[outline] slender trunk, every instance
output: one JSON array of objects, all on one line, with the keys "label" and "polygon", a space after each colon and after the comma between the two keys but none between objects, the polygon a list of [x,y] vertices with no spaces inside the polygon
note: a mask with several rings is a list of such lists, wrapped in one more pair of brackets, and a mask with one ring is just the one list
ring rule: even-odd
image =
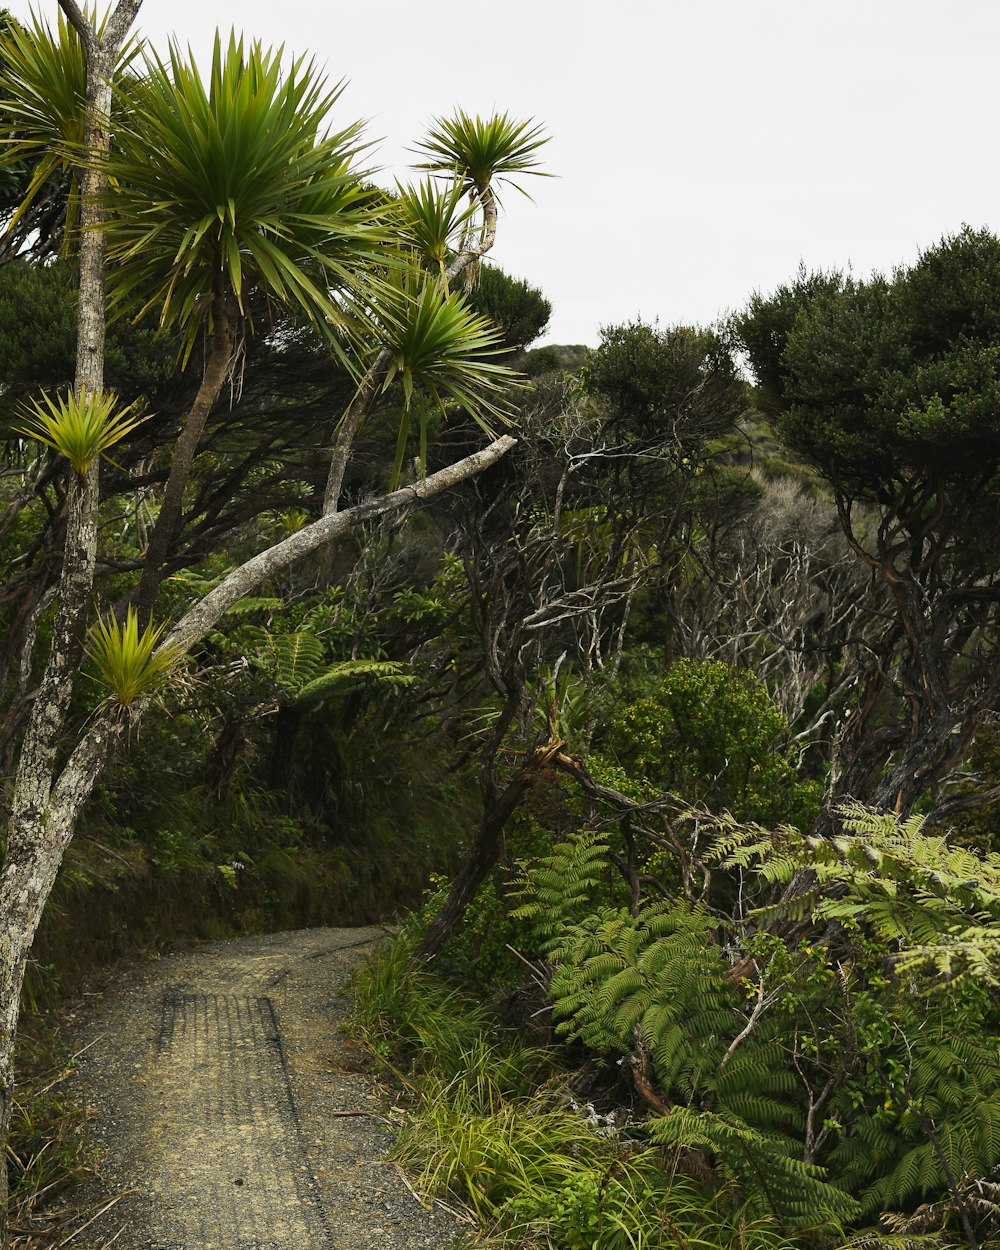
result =
[{"label": "slender trunk", "polygon": [[[0,1250],[8,1250],[8,1187],[6,1146],[14,1091],[13,1056],[26,958],[78,813],[91,790],[110,736],[110,728],[98,717],[65,766],[59,781],[53,785],[56,755],[83,647],[83,631],[94,577],[100,468],[96,461],[85,478],[74,479],[69,493],[66,542],[60,581],[60,599],[48,662],[28,723],[16,773],[0,887]],[[105,328],[104,241],[100,205],[107,183],[102,161],[108,150],[113,77],[120,50],[142,0],[120,0],[100,35],[74,0],[59,1],[83,43],[87,58],[86,145],[89,157],[81,178],[80,281],[77,318],[76,389],[95,393],[103,388]]]},{"label": "slender trunk", "polygon": [[509,821],[520,806],[540,771],[546,768],[560,752],[565,743],[558,737],[532,751],[524,758],[511,780],[498,792],[495,779],[495,768],[502,740],[513,718],[520,701],[516,692],[509,697],[504,711],[483,749],[484,755],[480,768],[480,781],[483,797],[483,815],[472,846],[453,882],[442,908],[430,923],[415,952],[417,958],[429,959],[435,955],[456,930],[477,891],[500,861],[504,845],[504,832]]},{"label": "slender trunk", "polygon": [[[101,770],[109,746],[121,732],[122,723],[109,708],[96,716],[89,732],[70,757],[44,809],[24,813],[9,837],[0,882],[2,905],[0,932],[0,1131],[6,1144],[14,1091],[13,1055],[18,1021],[21,991],[28,953],[81,808],[86,801]],[[0,1169],[0,1247],[7,1250],[5,1221],[2,1213],[7,1211],[7,1174],[5,1166]],[[39,789],[46,789],[50,777],[39,778]]]},{"label": "slender trunk", "polygon": [[222,289],[220,276],[213,304],[213,328],[209,355],[200,387],[172,452],[171,465],[159,511],[147,548],[137,599],[139,614],[146,621],[151,620],[157,588],[162,580],[164,566],[179,525],[185,491],[189,482],[195,457],[209,415],[224,385],[232,359],[235,333],[235,314],[230,296]]},{"label": "slender trunk", "polygon": [[[331,462],[324,492],[323,515],[334,512],[338,509],[347,465],[354,442],[367,414],[368,410],[385,378],[392,360],[392,352],[384,347],[368,369],[335,432],[331,454]],[[471,241],[455,255],[444,275],[446,285],[463,272],[474,273],[482,257],[492,248],[496,237],[498,216],[496,200],[490,186],[476,190],[483,213],[483,222],[480,238],[476,241]]]},{"label": "slender trunk", "polygon": [[391,352],[387,349],[382,349],[372,366],[367,371],[338,425],[334,436],[330,467],[324,494],[323,511],[324,515],[335,512],[339,506],[345,472],[352,448],[365,416],[385,376],[392,358]]},{"label": "slender trunk", "polygon": [[533,780],[534,770],[526,765],[495,800],[486,807],[473,844],[453,882],[444,904],[429,925],[415,953],[418,958],[429,959],[436,954],[460,924],[466,909],[480,887],[500,860],[504,844],[504,831],[509,820],[521,803]]}]

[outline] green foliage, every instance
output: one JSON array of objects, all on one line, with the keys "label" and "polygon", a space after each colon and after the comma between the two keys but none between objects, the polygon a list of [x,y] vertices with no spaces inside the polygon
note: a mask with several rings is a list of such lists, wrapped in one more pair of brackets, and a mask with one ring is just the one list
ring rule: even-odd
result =
[{"label": "green foliage", "polygon": [[0,43],[0,61],[3,65],[0,89],[3,95],[0,106],[14,120],[17,127],[16,138],[4,146],[4,162],[21,159],[27,154],[42,158],[29,195],[31,199],[42,184],[61,164],[68,168],[80,157],[84,144],[86,86],[86,61],[84,48],[76,29],[60,10],[56,30],[36,15],[29,26],[16,21],[6,23]]},{"label": "green foliage", "polygon": [[67,459],[78,477],[85,477],[95,457],[106,455],[107,450],[138,427],[144,419],[135,415],[136,404],[121,408],[117,394],[105,391],[94,394],[69,392],[63,397],[54,397],[44,393],[27,404],[23,424],[16,433],[36,439],[57,451]]},{"label": "green foliage", "polygon": [[607,845],[595,833],[581,830],[554,846],[550,854],[540,856],[523,866],[522,874],[513,885],[509,895],[513,901],[522,900],[511,914],[516,919],[526,922],[528,948],[546,956],[555,949],[568,925],[583,920],[589,911],[594,889],[606,872]]},{"label": "green foliage", "polygon": [[413,684],[417,678],[403,662],[378,660],[357,659],[338,662],[300,688],[297,694],[297,701],[304,703],[318,702],[334,694],[345,695],[366,686],[382,687],[386,689],[397,689]]},{"label": "green foliage", "polygon": [[668,904],[652,904],[633,916],[624,910],[602,909],[579,924],[562,927],[551,953],[556,965],[551,986],[555,1018],[563,1022],[559,1030],[601,1054],[629,1053],[636,1038],[650,1051],[667,1086],[676,1084],[688,1098],[702,1085],[702,1070],[735,1020],[739,997],[737,989],[725,979],[721,952],[715,941],[713,919],[700,909]]},{"label": "green foliage", "polygon": [[[739,876],[741,896],[731,917],[674,898],[645,902],[631,911],[587,903],[605,847],[594,835],[568,840],[521,873],[518,917],[537,927],[552,967],[550,995],[559,1032],[605,1062],[616,1061],[650,1097],[656,1112],[645,1124],[650,1138],[664,1150],[705,1152],[717,1174],[735,1186],[747,1215],[777,1214],[787,1225],[828,1227],[927,1201],[938,1203],[941,1223],[955,1226],[961,1204],[954,1185],[990,1177],[1000,1162],[1000,1074],[995,1039],[1000,1020],[995,1003],[1000,859],[956,848],[910,821],[853,807],[845,813],[845,829],[830,840],[696,815],[705,869]],[[732,961],[747,974],[733,976]]]},{"label": "green foliage", "polygon": [[[516,940],[515,928],[504,889],[495,874],[482,885],[467,906],[460,929],[451,938],[435,958],[435,967],[446,978],[475,992],[490,995],[514,986],[526,976],[525,964],[510,948]],[[428,895],[414,923],[414,930],[422,933],[444,904],[451,887],[450,879],[432,873]]]},{"label": "green foliage", "polygon": [[763,411],[773,413],[782,407],[785,372],[782,354],[798,315],[813,304],[835,295],[842,288],[843,278],[839,273],[809,273],[803,263],[793,283],[783,285],[769,298],[757,292],[752,296],[746,311],[733,319],[733,327],[740,345],[750,359],[758,385],[755,401]]},{"label": "green foliage", "polygon": [[332,695],[344,695],[368,683],[393,688],[410,685],[416,679],[403,662],[359,658],[327,664],[326,659],[327,649],[323,640],[316,634],[306,630],[275,633],[256,628],[251,632],[259,647],[255,659],[287,696],[300,703],[318,702]]},{"label": "green foliage", "polygon": [[380,947],[352,980],[352,1017],[355,1030],[378,1055],[396,1065],[419,1067],[434,1064],[449,1080],[464,1069],[462,1058],[486,1026],[488,1017],[483,1007],[413,960],[414,940],[405,933]]},{"label": "green foliage", "polygon": [[967,228],[923,252],[914,266],[863,282],[840,275],[800,275],[768,299],[757,296],[736,326],[758,375],[773,398],[783,437],[849,493],[877,501],[913,475],[929,475],[960,491],[996,471],[997,458],[990,433],[1000,392],[1000,357],[995,346],[1000,325],[997,279],[1000,274],[1000,241],[987,231]]},{"label": "green foliage", "polygon": [[84,1131],[85,1112],[66,1087],[74,1066],[54,1036],[44,1031],[33,1037],[26,1028],[18,1042],[22,1070],[13,1104],[7,1150],[12,1224],[23,1234],[35,1233],[41,1239],[54,1224],[62,1234],[65,1229],[66,1210],[60,1211],[58,1199],[71,1187],[92,1178],[95,1172],[93,1149]]},{"label": "green foliage", "polygon": [[538,289],[525,280],[512,278],[495,265],[483,264],[479,269],[476,284],[469,296],[470,303],[477,312],[487,317],[498,329],[502,336],[503,345],[510,349],[522,349],[545,333],[551,313],[551,304]]},{"label": "green foliage", "polygon": [[[843,1137],[829,1155],[829,1165],[858,1193],[863,1213],[870,1216],[949,1193],[951,1181],[989,1178],[1000,1162],[1000,1075],[997,1070],[996,1045],[987,1037],[958,1031],[957,1020],[967,1029],[985,1026],[995,1032],[996,1022],[970,1002],[959,1006],[960,1002],[944,1010],[921,1011],[908,1001],[893,1003],[894,1019],[869,1025],[873,1043],[881,1036],[882,1046],[869,1052],[873,1067],[877,1056],[877,1069],[850,1079],[835,1111],[846,1122]],[[849,1099],[856,1104],[848,1115]]]},{"label": "green foliage", "polygon": [[[506,366],[489,359],[499,353],[500,334],[487,319],[476,314],[460,293],[446,291],[439,282],[406,273],[401,280],[398,300],[391,303],[392,313],[383,326],[382,340],[392,359],[381,389],[385,390],[399,379],[404,392],[404,414],[399,428],[392,477],[393,486],[399,482],[409,434],[411,405],[417,388],[425,390],[443,414],[447,398],[459,404],[487,433],[491,433],[490,419],[504,419],[511,414],[500,398],[517,376]],[[420,426],[419,464],[427,466],[427,410],[419,406]]]},{"label": "green foliage", "polygon": [[182,653],[180,648],[158,644],[166,625],[153,626],[150,622],[140,633],[136,610],[129,606],[124,623],[120,622],[112,615],[99,619],[89,631],[87,653],[101,682],[110,688],[115,699],[123,708],[129,708],[136,702],[160,691],[176,672]]},{"label": "green foliage", "polygon": [[614,1133],[589,1124],[580,1112],[553,1103],[545,1093],[521,1100],[497,1099],[486,1108],[453,1086],[430,1084],[423,1091],[423,1106],[404,1132],[396,1151],[398,1158],[418,1173],[418,1185],[424,1192],[458,1197],[484,1222],[496,1222],[517,1237],[539,1237],[556,1250],[667,1250],[687,1235],[707,1246],[728,1244],[728,1232],[734,1245],[759,1245],[753,1226],[734,1219],[729,1230],[724,1217],[716,1222],[711,1204],[691,1183],[669,1177],[656,1152],[637,1148]]},{"label": "green foliage", "polygon": [[507,114],[495,114],[485,119],[459,110],[453,118],[436,118],[428,137],[415,149],[430,158],[418,168],[450,176],[457,174],[464,189],[483,193],[495,182],[517,184],[515,179],[523,175],[548,176],[538,169],[537,152],[548,141],[541,127],[531,121],[517,122]]},{"label": "green foliage", "polygon": [[740,827],[724,822],[713,853],[729,868],[751,867],[768,886],[798,886],[779,903],[759,909],[768,919],[810,917],[813,922],[833,922],[849,932],[864,929],[879,945],[899,976],[912,977],[925,993],[945,990],[968,978],[985,985],[1000,985],[1000,855],[951,846],[945,836],[925,833],[919,816],[904,820],[854,805],[842,810],[843,831],[828,839],[804,835],[786,826],[774,834],[755,826]]},{"label": "green foliage", "polygon": [[720,1170],[738,1179],[748,1212],[754,1215],[776,1214],[793,1226],[823,1228],[827,1235],[843,1221],[859,1213],[858,1203],[827,1179],[827,1170],[806,1163],[795,1154],[796,1141],[780,1134],[764,1131],[731,1112],[694,1111],[686,1107],[676,1107],[669,1115],[650,1120],[649,1131],[652,1140],[667,1148],[697,1148],[710,1150]]},{"label": "green foliage", "polygon": [[753,1047],[727,1061],[725,1057],[739,1029],[740,992],[727,974],[713,919],[702,910],[661,903],[641,910],[638,916],[604,911],[583,925],[568,929],[552,954],[557,962],[551,988],[555,1017],[562,1020],[561,1030],[597,1053],[612,1056],[649,1055],[660,1088],[683,1104],[649,1122],[649,1135],[661,1146],[710,1149],[723,1172],[738,1181],[751,1214],[776,1214],[794,1223],[811,1224],[840,1220],[857,1209],[849,1197],[826,1180],[824,1171],[796,1159],[793,1131],[801,1122],[794,1098],[795,1078],[772,1031],[758,1036]]},{"label": "green foliage", "polygon": [[637,322],[602,328],[602,344],[589,355],[582,371],[583,389],[606,404],[614,428],[634,438],[660,438],[683,456],[692,456],[705,440],[729,431],[746,406],[746,391],[733,358],[722,338],[713,331],[681,326],[664,329]]},{"label": "green foliage", "polygon": [[354,324],[343,312],[363,286],[369,295],[373,270],[384,263],[388,234],[381,209],[352,165],[360,149],[360,123],[330,134],[323,129],[340,89],[328,89],[313,63],[299,58],[283,73],[280,54],[231,36],[226,48],[217,34],[208,80],[173,44],[167,63],[147,52],[142,76],[129,83],[126,117],[116,131],[117,150],[108,167],[112,177],[109,282],[118,305],[131,311],[159,308],[162,325],[179,325],[189,354],[204,323],[211,318],[219,281],[244,311],[250,290],[261,284],[274,299],[301,312],[340,350],[334,331]]},{"label": "green foliage", "polygon": [[[0,41],[0,108],[15,125],[14,133],[0,151],[0,164],[7,167],[27,160],[35,166],[17,209],[7,227],[11,231],[36,200],[45,185],[63,174],[74,178],[68,217],[74,221],[79,190],[74,182],[84,153],[86,98],[86,56],[78,32],[60,10],[56,31],[36,14],[29,25],[12,20],[5,25]],[[127,44],[115,69],[119,76],[136,54],[136,45]]]},{"label": "green foliage", "polygon": [[670,1250],[678,1244],[749,1250],[788,1246],[771,1220],[755,1219],[732,1209],[727,1194],[709,1195],[688,1179],[677,1177],[660,1152],[638,1142],[617,1126],[615,1114],[601,1115],[590,1105],[581,1106],[560,1081],[538,1081],[550,1072],[544,1053],[525,1048],[496,1029],[480,1011],[471,1013],[477,1037],[456,1039],[470,1020],[468,1000],[410,961],[411,939],[403,938],[381,949],[355,979],[356,1026],[380,1055],[411,1065],[403,1077],[415,1093],[418,1107],[401,1132],[395,1156],[417,1174],[417,1186],[425,1193],[463,1202],[484,1222],[520,1244],[539,1244],[558,1250]]},{"label": "green foliage", "polygon": [[628,705],[610,722],[606,746],[631,777],[644,781],[656,790],[677,793],[689,802],[702,802],[715,811],[729,809],[739,819],[797,819],[806,824],[815,811],[816,788],[797,780],[793,765],[781,754],[780,745],[788,730],[786,719],[771,701],[765,687],[751,672],[734,670],[719,661],[676,660],[653,693]]},{"label": "green foliage", "polygon": [[466,202],[464,187],[458,182],[442,188],[429,176],[414,187],[398,185],[398,207],[402,218],[401,239],[403,245],[413,249],[429,269],[445,281],[447,261],[461,240],[461,236],[473,216],[474,207]]},{"label": "green foliage", "polygon": [[[57,390],[69,386],[73,381],[75,345],[75,267],[63,261],[43,267],[15,259],[0,269],[0,370],[10,391],[19,397],[39,389]],[[6,427],[8,415],[16,417],[17,413],[6,394],[2,408]]]}]

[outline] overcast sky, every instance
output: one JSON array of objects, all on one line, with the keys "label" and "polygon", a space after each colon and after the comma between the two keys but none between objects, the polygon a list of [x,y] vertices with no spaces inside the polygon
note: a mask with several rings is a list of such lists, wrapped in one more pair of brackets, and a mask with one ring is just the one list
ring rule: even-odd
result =
[{"label": "overcast sky", "polygon": [[[754,289],[769,290],[793,274],[801,259],[810,267],[891,268],[963,224],[1000,226],[1000,156],[998,138],[1000,6],[991,0],[610,0],[503,0],[495,4],[448,0],[358,2],[144,0],[139,29],[159,47],[172,32],[203,54],[217,25],[315,55],[333,79],[346,78],[342,119],[367,118],[386,186],[406,170],[408,145],[421,136],[429,120],[461,106],[470,112],[504,111],[543,122],[552,137],[543,158],[556,179],[528,179],[534,202],[508,193],[494,257],[507,271],[539,285],[554,306],[549,342],[596,344],[600,326],[632,319],[706,323],[740,306]],[[55,0],[36,0],[41,11],[55,11]],[[13,11],[27,13],[27,0],[14,0]]]}]

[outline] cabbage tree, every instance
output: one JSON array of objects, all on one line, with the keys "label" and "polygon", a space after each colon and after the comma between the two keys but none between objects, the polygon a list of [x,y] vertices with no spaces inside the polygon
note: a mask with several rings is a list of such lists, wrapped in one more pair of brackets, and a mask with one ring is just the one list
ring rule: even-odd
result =
[{"label": "cabbage tree", "polygon": [[[207,78],[173,46],[165,61],[149,53],[123,83],[112,127],[112,83],[141,0],[121,0],[102,24],[90,19],[73,0],[59,0],[67,19],[56,32],[37,20],[28,40],[32,53],[15,65],[0,46],[0,105],[44,99],[58,58],[87,68],[78,97],[84,125],[73,132],[71,108],[17,116],[18,159],[64,160],[80,178],[78,348],[75,399],[40,400],[24,420],[51,448],[72,451],[59,607],[12,788],[0,882],[0,1161],[14,1092],[12,1057],[26,957],[74,827],[113,744],[139,721],[157,684],[234,603],[295,561],[335,540],[358,522],[418,504],[496,462],[515,442],[505,434],[462,460],[354,507],[337,511],[343,471],[355,437],[377,394],[398,381],[406,396],[422,388],[446,406],[459,402],[484,424],[501,414],[508,374],[489,360],[493,333],[451,287],[492,245],[497,225],[493,181],[532,171],[542,136],[532,125],[466,118],[431,139],[431,172],[462,191],[459,197],[439,187],[424,200],[446,204],[438,219],[438,260],[408,196],[394,198],[371,188],[358,162],[363,146],[357,125],[332,130],[327,121],[340,89],[327,87],[311,62],[292,61],[236,39],[218,40]],[[233,368],[240,332],[254,332],[249,315],[251,293],[304,317],[359,378],[356,397],[340,421],[331,420],[331,483],[323,516],[249,559],[162,631],[146,622],[174,533],[204,422]],[[180,338],[183,365],[197,336],[207,336],[205,376],[177,440],[141,587],[139,614],[89,630],[91,661],[111,679],[109,696],[75,735],[66,731],[69,703],[87,643],[95,579],[100,458],[134,417],[119,411],[103,389],[106,278],[116,314],[135,316],[153,311]],[[0,1212],[6,1209],[6,1172],[0,1163]],[[7,1250],[6,1226],[0,1221],[0,1250]]]}]

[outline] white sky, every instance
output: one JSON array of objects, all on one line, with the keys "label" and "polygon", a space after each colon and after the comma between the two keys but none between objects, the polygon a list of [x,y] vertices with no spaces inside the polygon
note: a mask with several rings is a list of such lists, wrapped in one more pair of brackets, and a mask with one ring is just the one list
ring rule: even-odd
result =
[{"label": "white sky", "polygon": [[[534,203],[508,193],[494,257],[509,272],[539,285],[554,306],[549,342],[596,344],[600,327],[641,316],[666,323],[710,321],[792,276],[798,265],[890,269],[964,223],[1000,228],[1000,167],[998,157],[1000,6],[991,0],[758,0],[499,0],[498,4],[451,0],[345,2],[145,0],[138,26],[159,47],[172,32],[202,54],[216,25],[316,56],[331,78],[350,80],[340,104],[344,121],[367,117],[386,185],[406,170],[406,146],[420,137],[429,120],[461,106],[471,113],[501,110],[542,121],[552,135],[544,163],[558,178],[529,180]],[[55,12],[55,0],[36,0],[42,12]],[[14,13],[27,13],[27,0],[14,0]]]}]

